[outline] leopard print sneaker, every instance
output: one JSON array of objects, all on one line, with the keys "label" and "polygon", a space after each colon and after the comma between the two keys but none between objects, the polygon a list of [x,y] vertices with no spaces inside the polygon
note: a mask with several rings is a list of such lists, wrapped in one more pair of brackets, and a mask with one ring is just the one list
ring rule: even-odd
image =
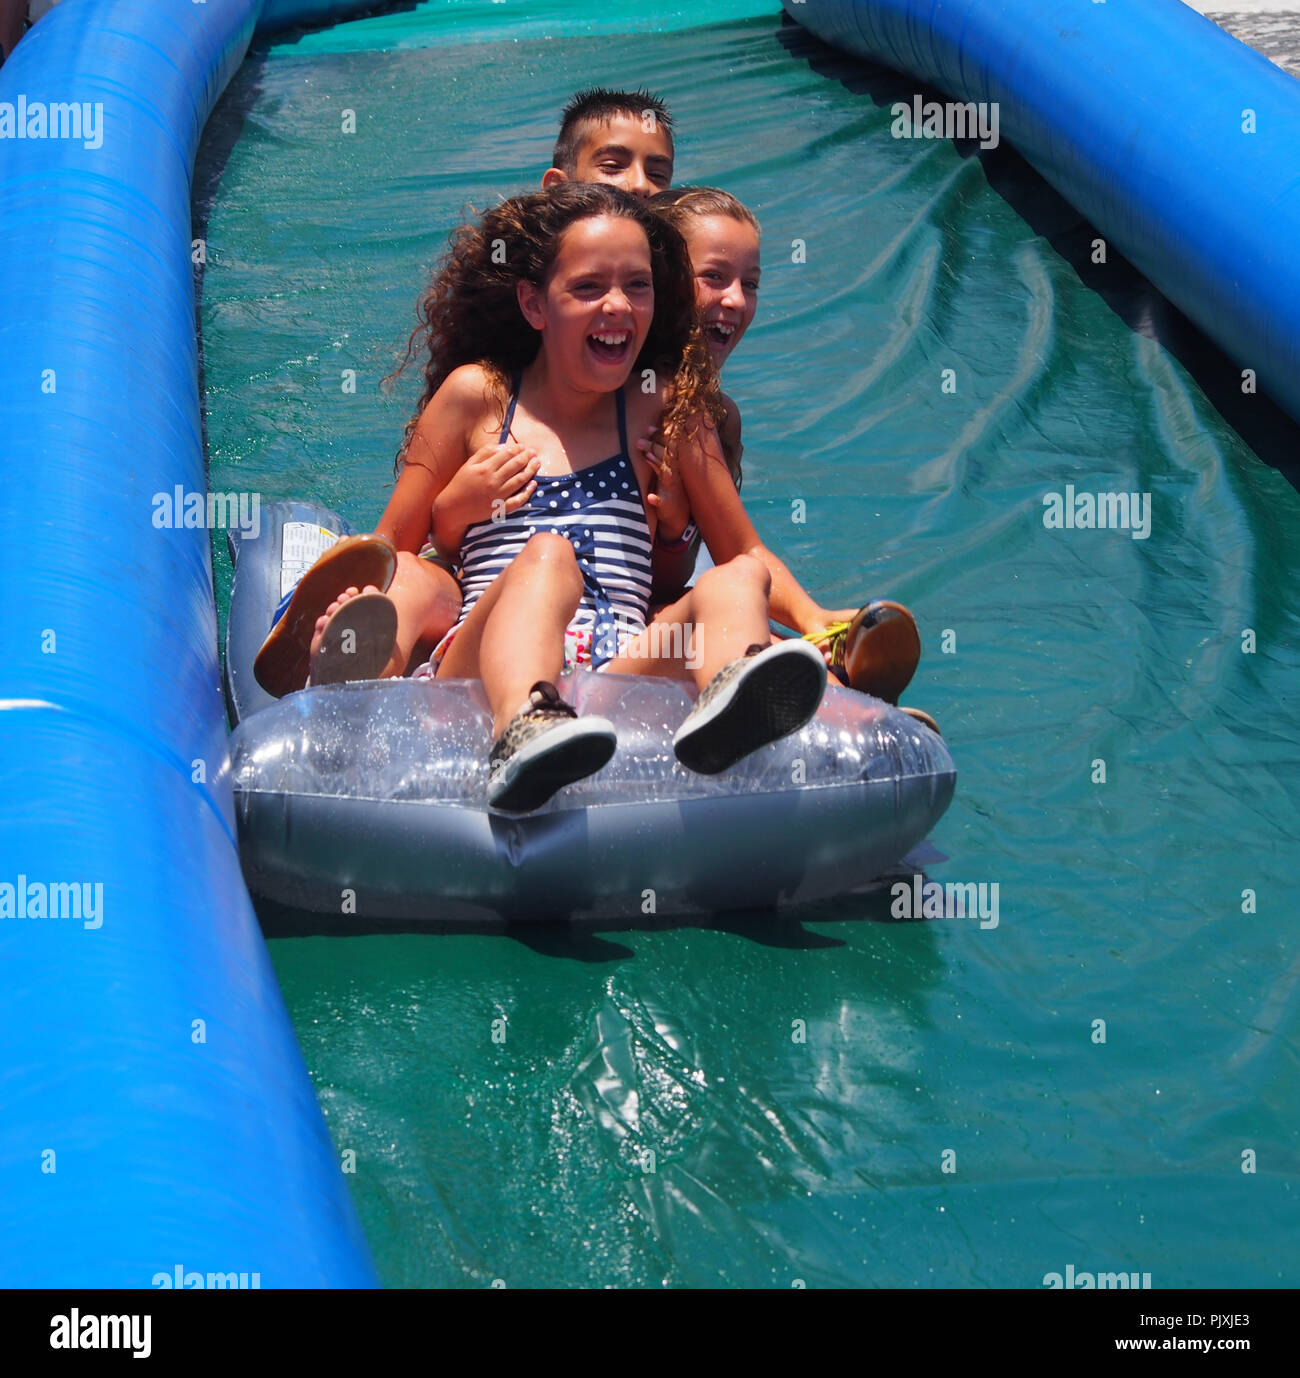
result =
[{"label": "leopard print sneaker", "polygon": [[617,741],[612,723],[602,717],[579,717],[573,708],[563,700],[554,684],[542,681],[533,685],[527,705],[511,720],[492,747],[489,763],[488,805],[504,813],[528,813],[540,807],[560,789],[601,769],[613,756]]},{"label": "leopard print sneaker", "polygon": [[728,664],[701,691],[697,702],[674,736],[673,747],[679,762],[700,774],[719,774],[753,751],[801,729],[816,713],[828,679],[824,656],[807,641],[790,639],[765,647],[758,645],[749,647],[744,657]]}]

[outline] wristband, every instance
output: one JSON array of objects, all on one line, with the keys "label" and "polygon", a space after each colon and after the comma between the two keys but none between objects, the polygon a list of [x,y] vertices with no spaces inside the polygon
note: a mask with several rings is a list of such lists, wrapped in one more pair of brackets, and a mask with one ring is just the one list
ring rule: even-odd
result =
[{"label": "wristband", "polygon": [[664,540],[661,536],[660,531],[656,527],[655,542],[656,548],[666,551],[679,552],[688,548],[694,541],[698,534],[698,529],[694,521],[689,521],[679,538],[672,540]]}]

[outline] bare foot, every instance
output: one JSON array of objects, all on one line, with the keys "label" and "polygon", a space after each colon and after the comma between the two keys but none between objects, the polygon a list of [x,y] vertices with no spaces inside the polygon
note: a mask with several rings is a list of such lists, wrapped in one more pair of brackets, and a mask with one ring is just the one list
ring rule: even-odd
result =
[{"label": "bare foot", "polygon": [[[310,644],[310,655],[313,665],[318,654],[323,633],[330,619],[347,601],[359,595],[363,590],[353,586],[346,589],[333,601],[328,605],[325,612],[316,620]],[[374,584],[365,586],[364,592],[373,593],[381,591]]]}]

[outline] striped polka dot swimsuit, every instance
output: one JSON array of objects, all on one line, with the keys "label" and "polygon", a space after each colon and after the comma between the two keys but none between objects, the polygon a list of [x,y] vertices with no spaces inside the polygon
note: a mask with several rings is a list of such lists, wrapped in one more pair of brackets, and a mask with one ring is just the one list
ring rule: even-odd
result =
[{"label": "striped polka dot swimsuit", "polygon": [[[641,491],[628,450],[624,398],[621,388],[616,396],[620,451],[607,459],[572,473],[537,477],[535,490],[527,505],[499,520],[476,523],[467,529],[461,547],[463,601],[459,627],[481,595],[508,566],[533,534],[549,532],[564,536],[572,543],[583,580],[583,598],[566,632],[566,664],[588,664],[597,669],[615,657],[625,642],[645,630],[651,583],[651,537]],[[499,442],[506,443],[519,394],[521,376],[516,375]]]}]

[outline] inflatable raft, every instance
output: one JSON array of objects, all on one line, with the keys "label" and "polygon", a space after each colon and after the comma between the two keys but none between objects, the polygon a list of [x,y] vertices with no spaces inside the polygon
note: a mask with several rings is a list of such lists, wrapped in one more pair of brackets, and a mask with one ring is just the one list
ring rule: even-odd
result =
[{"label": "inflatable raft", "polygon": [[485,804],[491,716],[478,681],[387,680],[305,689],[276,702],[253,679],[252,664],[281,596],[316,555],[348,530],[336,514],[309,503],[281,503],[265,508],[256,540],[229,533],[235,575],[226,645],[226,689],[234,730],[231,753],[241,859],[250,890],[287,905],[364,920],[614,919],[784,905],[844,895],[869,885],[929,832],[952,800],[954,764],[942,739],[910,716],[878,700],[832,684],[815,719],[802,731],[760,750],[720,777],[693,774],[676,762],[670,740],[694,699],[694,687],[675,680],[575,672],[560,687],[580,711],[606,716],[618,730],[619,748],[610,764],[522,819],[490,812]]}]

